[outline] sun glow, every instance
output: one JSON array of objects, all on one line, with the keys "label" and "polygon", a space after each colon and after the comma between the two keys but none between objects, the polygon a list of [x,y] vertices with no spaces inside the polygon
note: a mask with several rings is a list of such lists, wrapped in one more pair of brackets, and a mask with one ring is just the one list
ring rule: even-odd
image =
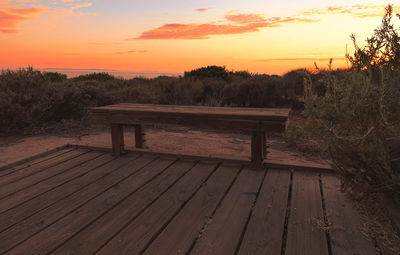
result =
[{"label": "sun glow", "polygon": [[[316,1],[303,1],[301,7],[293,1],[286,0],[279,4],[254,0],[245,3],[221,1],[217,4],[207,1],[201,5],[193,2],[173,1],[168,5],[159,1],[149,1],[153,3],[139,3],[119,1],[110,2],[65,0],[61,1],[24,1],[0,0],[0,68],[14,68],[30,66],[41,68],[107,69],[140,71],[147,70],[155,70],[165,72],[181,72],[208,65],[219,65],[236,70],[247,70],[254,73],[282,74],[292,69],[314,66],[314,62],[323,67],[333,58],[333,67],[346,67],[345,59],[346,47],[352,52],[352,43],[348,35],[355,33],[358,38],[367,38],[371,31],[379,25],[386,3],[373,4],[357,1],[330,3],[327,7]],[[393,3],[397,12],[399,6]]]}]

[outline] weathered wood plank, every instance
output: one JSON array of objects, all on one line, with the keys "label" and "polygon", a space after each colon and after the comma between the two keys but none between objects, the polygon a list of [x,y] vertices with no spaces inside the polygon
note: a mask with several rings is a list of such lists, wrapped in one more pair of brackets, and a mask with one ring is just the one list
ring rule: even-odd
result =
[{"label": "weathered wood plank", "polygon": [[0,177],[3,176],[7,175],[37,164],[42,163],[46,161],[62,155],[74,149],[72,148],[65,147],[58,149],[58,148],[35,155],[34,156],[27,159],[24,159],[20,161],[1,167],[0,168]]},{"label": "weathered wood plank", "polygon": [[234,254],[237,247],[240,241],[241,236],[251,212],[252,206],[256,199],[257,193],[264,177],[264,171],[256,171],[246,168],[242,170],[234,184],[213,217],[208,225],[203,227],[204,231],[192,250],[191,254]]},{"label": "weathered wood plank", "polygon": [[15,193],[23,190],[29,187],[44,181],[48,179],[58,175],[73,168],[74,167],[84,163],[87,161],[92,159],[101,155],[99,152],[83,150],[78,150],[81,152],[77,156],[67,161],[61,163],[57,165],[46,169],[46,170],[38,172],[14,182],[8,184],[0,187],[0,201],[5,198]]},{"label": "weathered wood plank", "polygon": [[[0,253],[3,253],[25,240],[31,237],[50,226],[64,217],[71,214],[71,212],[78,213],[82,211],[82,207],[88,204],[88,202],[95,203],[100,207],[102,202],[106,208],[118,194],[118,188],[122,183],[126,187],[132,179],[139,179],[132,182],[134,184],[152,177],[155,174],[154,171],[145,172],[149,169],[144,166],[150,167],[155,165],[149,163],[153,161],[156,156],[141,157],[129,164],[123,166],[110,174],[87,186],[83,189],[61,200],[47,208],[4,231],[0,233]],[[40,239],[36,245],[41,245]],[[153,170],[158,171],[157,166]],[[63,231],[62,227],[57,231]]]},{"label": "weathered wood plank", "polygon": [[124,153],[124,139],[123,126],[122,124],[118,124],[112,123],[111,125],[110,123],[111,129],[111,137],[112,147],[114,155],[119,156]]},{"label": "weathered wood plank", "polygon": [[135,159],[135,157],[124,157],[119,160],[114,160],[113,156],[106,154],[79,167],[82,175],[77,178],[67,182],[59,186],[17,206],[12,208],[11,207],[6,211],[0,214],[0,232],[24,219],[49,206],[94,182],[115,170],[130,161]]},{"label": "weathered wood plank", "polygon": [[145,146],[145,135],[144,126],[142,125],[134,125],[135,133],[135,147],[138,148],[144,148]]},{"label": "weathered wood plank", "polygon": [[[168,159],[164,160],[160,159],[146,167],[137,175],[129,177],[109,190],[85,204],[77,210],[75,210],[66,216],[16,247],[10,251],[10,254],[25,254],[29,253],[38,254],[38,253],[47,254],[53,250],[58,246],[88,225],[94,220],[110,210],[121,201],[126,199],[140,189],[174,162],[174,160]],[[146,201],[147,203],[151,201]]]},{"label": "weathered wood plank", "polygon": [[372,255],[377,255],[377,252],[372,241],[367,239],[360,231],[361,225],[360,217],[353,203],[340,191],[340,181],[335,175],[324,174],[322,177],[323,190],[327,214],[328,222],[331,224],[329,229],[332,253],[342,255],[346,254],[351,255],[355,254]]},{"label": "weathered wood plank", "polygon": [[249,131],[259,128],[263,129],[264,131],[281,132],[285,130],[286,126],[286,121],[273,121],[271,120],[267,121],[251,120],[231,119],[201,118],[197,116],[190,117],[158,116],[150,115],[152,114],[144,115],[134,114],[130,112],[122,112],[118,111],[114,112],[96,112],[92,111],[90,114],[91,120],[96,123],[103,124],[121,123],[126,124],[133,124],[131,125],[140,124],[149,125],[156,124],[171,124],[188,126],[200,128],[207,128],[209,129]]},{"label": "weathered wood plank", "polygon": [[20,190],[0,200],[0,213],[6,210],[14,207],[37,196],[55,188],[76,178],[86,173],[88,165],[92,164],[91,160],[97,160],[103,154],[99,152],[91,152],[86,154],[88,157],[86,161],[82,161],[81,164],[78,164],[69,169],[51,177]]},{"label": "weathered wood plank", "polygon": [[264,169],[263,164],[264,159],[266,154],[265,151],[265,132],[263,131],[258,131],[258,130],[252,132],[251,141],[251,160],[253,168],[255,168]]},{"label": "weathered wood plank", "polygon": [[283,235],[285,220],[290,182],[290,172],[287,170],[281,170],[269,169],[268,171],[255,206],[246,231],[238,254],[256,255],[259,254],[281,254],[282,239]]},{"label": "weathered wood plank", "polygon": [[293,177],[292,195],[291,204],[291,214],[289,220],[286,247],[286,254],[290,255],[295,254],[314,255],[319,255],[328,254],[328,249],[325,231],[322,229],[324,225],[324,219],[321,194],[320,191],[319,176],[314,173],[302,172],[294,172]]},{"label": "weathered wood plank", "polygon": [[[121,203],[116,206],[101,218],[94,222],[85,229],[54,251],[55,254],[93,254],[113,236],[127,225],[132,220],[136,217],[150,204],[174,184],[177,180],[179,178],[190,170],[196,164],[192,161],[177,161],[164,172],[154,180],[136,192]],[[111,254],[118,254],[115,250]]]},{"label": "weathered wood plank", "polygon": [[9,174],[1,176],[0,179],[0,187],[4,186],[8,184],[22,179],[30,176],[34,174],[39,172],[44,171],[49,168],[50,168],[74,158],[88,151],[86,150],[70,150],[70,151],[58,156],[50,158],[44,161],[33,164],[31,166],[27,165],[21,169],[17,169]]},{"label": "weathered wood plank", "polygon": [[227,191],[233,180],[239,170],[239,166],[233,166],[221,165],[206,183],[166,227],[143,253],[144,254],[157,254],[162,251],[165,254],[186,254],[200,232],[204,224],[212,214],[216,207]]},{"label": "weathered wood plank", "polygon": [[196,106],[172,105],[136,104],[131,104],[126,103],[122,104],[91,108],[96,112],[113,111],[113,110],[134,112],[136,114],[146,114],[150,113],[155,115],[159,115],[177,117],[181,116],[186,117],[192,116],[194,115],[200,117],[212,117],[223,118],[255,120],[286,120],[291,109],[277,108],[254,108],[232,107],[218,107]]},{"label": "weathered wood plank", "polygon": [[203,183],[216,167],[216,163],[209,163],[201,162],[195,166],[192,170],[176,183],[169,191],[164,194],[152,205],[132,222],[101,249],[97,254],[139,254],[159,231],[171,220],[193,194],[200,188]]}]

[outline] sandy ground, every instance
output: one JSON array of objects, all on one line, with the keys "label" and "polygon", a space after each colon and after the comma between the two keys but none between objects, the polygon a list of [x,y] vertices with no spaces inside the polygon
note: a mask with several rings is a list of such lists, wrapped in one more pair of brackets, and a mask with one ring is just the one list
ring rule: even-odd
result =
[{"label": "sandy ground", "polygon": [[[146,147],[155,151],[184,154],[191,154],[203,156],[248,158],[250,155],[250,135],[234,133],[224,133],[216,131],[210,131],[198,130],[181,127],[164,127],[161,129],[146,129]],[[0,167],[54,148],[68,144],[74,144],[101,147],[111,147],[111,141],[109,129],[94,128],[93,131],[83,133],[81,132],[73,134],[64,135],[60,134],[32,136],[26,137],[0,138]],[[282,160],[289,163],[304,164],[316,163],[326,167],[327,162],[317,157],[302,153],[293,148],[288,147],[284,140],[278,137],[270,137],[267,143],[270,148],[268,148],[269,153],[267,157],[272,160]],[[125,144],[128,149],[133,149],[134,143],[134,134],[132,129],[127,128],[125,131]]]}]

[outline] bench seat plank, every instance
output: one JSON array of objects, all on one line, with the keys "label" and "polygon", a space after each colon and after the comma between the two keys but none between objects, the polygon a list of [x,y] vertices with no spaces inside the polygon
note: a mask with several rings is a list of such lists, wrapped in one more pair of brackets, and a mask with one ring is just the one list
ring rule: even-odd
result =
[{"label": "bench seat plank", "polygon": [[255,108],[233,107],[219,107],[197,106],[175,105],[166,105],[144,104],[131,104],[125,103],[123,104],[112,105],[92,108],[92,112],[96,113],[116,111],[117,112],[126,111],[131,113],[148,115],[150,113],[154,116],[158,115],[162,116],[183,117],[199,117],[223,119],[261,120],[270,121],[286,121],[289,113],[290,109],[286,108]]}]

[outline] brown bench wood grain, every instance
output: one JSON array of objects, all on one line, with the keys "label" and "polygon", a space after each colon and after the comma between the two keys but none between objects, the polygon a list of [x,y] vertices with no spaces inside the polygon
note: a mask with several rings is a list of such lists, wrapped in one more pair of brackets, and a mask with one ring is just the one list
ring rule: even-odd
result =
[{"label": "brown bench wood grain", "polygon": [[217,107],[195,106],[172,105],[138,104],[123,103],[119,104],[92,108],[90,113],[92,121],[96,123],[110,125],[111,129],[112,145],[114,154],[121,155],[124,151],[124,144],[123,125],[133,125],[135,129],[135,147],[140,148],[144,148],[144,125],[163,124],[170,124],[187,126],[199,128],[228,130],[237,131],[244,131],[251,134],[251,161],[254,166],[262,166],[263,161],[266,157],[266,132],[283,132],[286,127],[290,110],[285,108],[253,108],[231,107]]}]

